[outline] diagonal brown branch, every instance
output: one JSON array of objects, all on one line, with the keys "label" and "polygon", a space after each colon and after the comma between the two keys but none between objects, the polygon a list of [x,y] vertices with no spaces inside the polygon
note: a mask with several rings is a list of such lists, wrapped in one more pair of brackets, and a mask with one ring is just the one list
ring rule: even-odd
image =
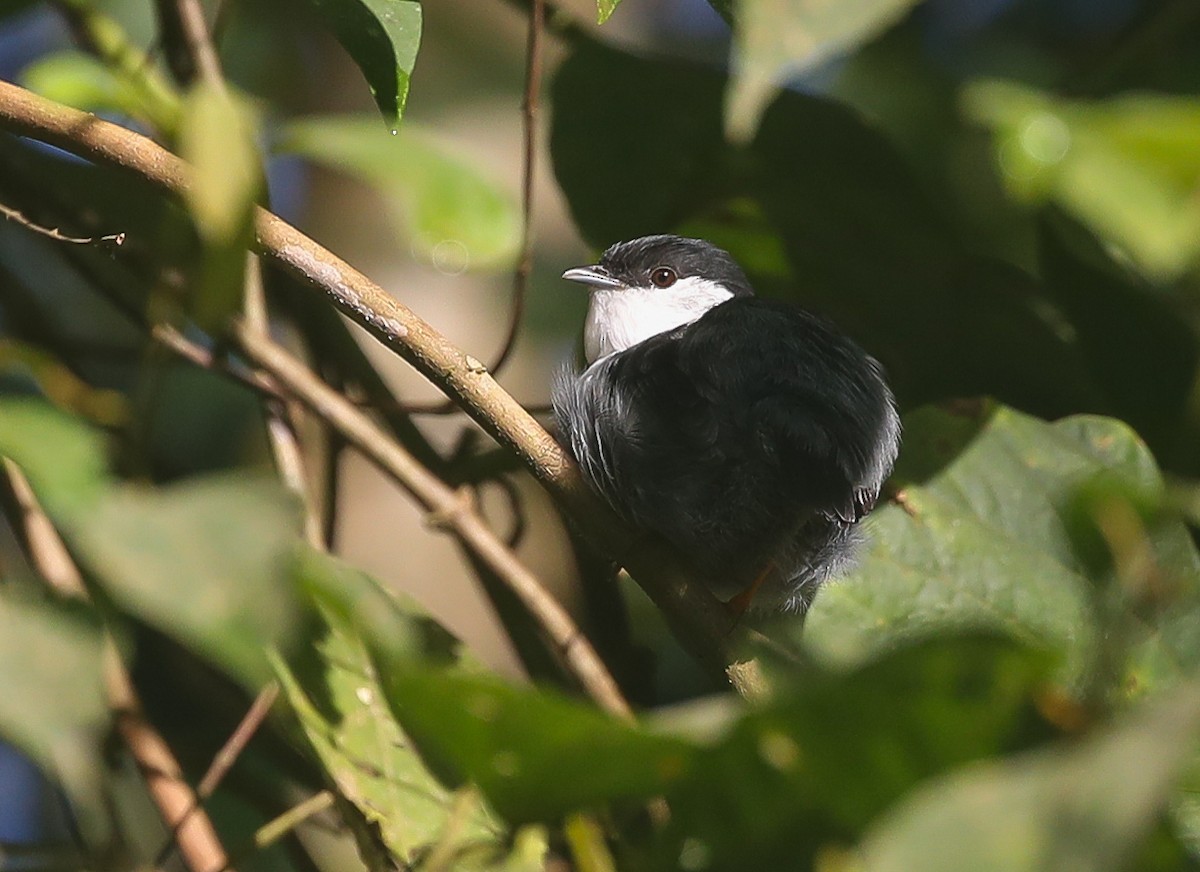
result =
[{"label": "diagonal brown branch", "polygon": [[[229,862],[215,829],[185,777],[170,747],[143,714],[140,701],[111,638],[106,638],[104,671],[107,691],[117,730],[146,780],[148,790],[167,828],[174,833],[182,857],[192,872],[229,868]],[[88,593],[81,576],[57,531],[40,506],[25,476],[15,464],[4,458],[3,467],[7,481],[22,514],[23,531],[31,561],[43,579],[65,598],[88,599]]]},{"label": "diagonal brown branch", "polygon": [[475,511],[466,488],[454,490],[428,471],[361,411],[314,376],[304,365],[258,332],[243,326],[237,331],[240,344],[247,357],[286,390],[339,431],[345,439],[361,451],[406,490],[429,512],[431,521],[453,533],[513,590],[551,639],[571,671],[598,705],[621,717],[632,715],[616,684],[593,648],[565,611],[522,564]]},{"label": "diagonal brown branch", "polygon": [[[671,552],[662,543],[636,538],[587,488],[573,462],[543,427],[493,380],[484,367],[357,270],[267,210],[256,211],[256,249],[309,286],[325,295],[337,308],[410,363],[465,410],[489,435],[514,452],[600,548],[624,565],[664,613],[679,639],[701,662],[721,673],[731,661],[727,645],[732,622],[728,612],[704,589],[690,583]],[[190,186],[190,169],[183,161],[149,140],[126,129],[40,97],[11,84],[0,82],[0,128],[46,142],[97,162],[131,171],[178,196]]]}]

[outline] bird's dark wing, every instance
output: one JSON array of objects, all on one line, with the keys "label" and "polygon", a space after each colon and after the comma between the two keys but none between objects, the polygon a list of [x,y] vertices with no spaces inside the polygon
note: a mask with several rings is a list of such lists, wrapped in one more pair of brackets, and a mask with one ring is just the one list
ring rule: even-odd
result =
[{"label": "bird's dark wing", "polygon": [[717,306],[691,325],[660,335],[597,362],[576,379],[561,380],[555,392],[556,412],[572,451],[597,490],[633,523],[659,532],[679,548],[720,571],[753,556],[738,553],[747,550],[768,552],[805,517],[818,514],[846,523],[856,522],[872,506],[895,455],[898,430],[890,394],[874,361],[822,319],[795,308],[754,298],[738,298]]}]

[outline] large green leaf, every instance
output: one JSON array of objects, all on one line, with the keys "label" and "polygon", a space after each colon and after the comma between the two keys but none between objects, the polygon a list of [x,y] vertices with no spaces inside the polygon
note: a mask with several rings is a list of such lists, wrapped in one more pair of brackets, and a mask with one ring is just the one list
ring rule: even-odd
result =
[{"label": "large green leaf", "polygon": [[1015,83],[986,80],[966,87],[961,100],[967,117],[993,130],[996,165],[1011,195],[1028,203],[1054,202],[1073,214],[1106,240],[1124,250],[1148,277],[1160,280],[1176,278],[1200,258],[1200,110],[1200,102],[1194,98],[1141,94],[1097,102],[1066,101]]},{"label": "large green leaf", "polygon": [[72,537],[88,567],[123,608],[215,662],[255,690],[271,677],[266,652],[272,645],[286,650],[295,639],[300,619],[299,605],[289,580],[292,551],[298,541],[299,511],[293,497],[273,479],[243,474],[192,481],[157,490],[128,486],[113,490],[74,527]]},{"label": "large green leaf", "polygon": [[0,455],[14,460],[28,478],[39,499],[51,514],[64,521],[86,516],[103,494],[108,482],[104,444],[100,433],[82,422],[37,399],[6,397],[0,401]]},{"label": "large green leaf", "polygon": [[786,80],[848,50],[879,33],[899,20],[918,0],[845,0],[838,2],[823,0],[741,0],[737,6],[737,51],[727,106],[727,124],[732,135],[739,140],[751,139],[764,107]]},{"label": "large green leaf", "polygon": [[[1161,498],[1162,482],[1148,450],[1126,426],[1115,420],[1080,416],[1048,424],[1003,407],[981,406],[953,411],[926,409],[906,418],[906,443],[894,479],[899,502],[882,507],[868,521],[871,544],[856,572],[822,591],[806,621],[804,644],[825,656],[854,659],[910,638],[940,633],[950,628],[989,627],[1055,650],[1067,658],[1064,675],[1079,681],[1099,658],[1096,605],[1103,582],[1080,547],[1071,517],[1077,490],[1102,472],[1135,493]],[[1173,520],[1150,529],[1148,544],[1163,572],[1178,583],[1169,596],[1194,604],[1200,563],[1187,531]],[[1151,622],[1149,637],[1159,632]]]},{"label": "large green leaf", "polygon": [[1047,750],[1008,762],[984,764],[927,785],[883,818],[863,842],[861,868],[869,872],[905,872],[909,870],[1001,872],[1076,869],[1102,872],[1126,868],[1157,817],[1166,809],[1171,789],[1193,754],[1200,731],[1200,688],[1192,685],[1072,747]]},{"label": "large green leaf", "polygon": [[459,868],[483,868],[503,856],[506,828],[468,788],[457,792],[445,786],[426,767],[389,710],[380,678],[363,637],[380,640],[392,654],[431,663],[454,662],[458,657],[456,640],[413,605],[391,594],[366,575],[324,555],[306,551],[295,567],[296,582],[321,615],[322,628],[316,646],[305,656],[275,662],[284,691],[313,750],[341,794],[375,826],[392,856],[409,865],[435,846]]},{"label": "large green leaf", "polygon": [[469,268],[507,266],[515,256],[520,239],[520,216],[514,199],[477,169],[451,153],[427,131],[408,123],[392,137],[369,118],[353,117],[311,117],[291,122],[283,131],[278,147],[359,177],[382,192],[398,226],[405,228],[412,248],[446,271],[456,272]]},{"label": "large green leaf", "polygon": [[98,623],[45,603],[19,599],[12,589],[0,588],[0,702],[0,737],[21,749],[68,792],[88,838],[104,837],[103,776],[101,749],[109,721],[102,672],[102,637]]},{"label": "large green leaf", "polygon": [[402,115],[421,38],[422,14],[420,3],[415,0],[302,0],[319,14],[360,69],[385,120],[390,125],[395,126]]}]

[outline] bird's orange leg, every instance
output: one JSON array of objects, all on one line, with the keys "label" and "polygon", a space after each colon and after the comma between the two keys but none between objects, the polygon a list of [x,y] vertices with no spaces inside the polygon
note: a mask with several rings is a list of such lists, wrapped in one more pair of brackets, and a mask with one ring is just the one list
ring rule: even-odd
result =
[{"label": "bird's orange leg", "polygon": [[736,620],[740,620],[750,606],[755,596],[771,573],[776,570],[775,561],[770,561],[748,586],[725,603],[725,606]]}]

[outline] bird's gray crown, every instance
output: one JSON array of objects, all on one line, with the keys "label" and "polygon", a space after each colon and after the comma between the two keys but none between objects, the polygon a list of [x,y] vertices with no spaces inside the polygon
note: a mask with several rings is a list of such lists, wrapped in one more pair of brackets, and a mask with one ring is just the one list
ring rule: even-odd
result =
[{"label": "bird's gray crown", "polygon": [[754,293],[744,272],[727,252],[704,240],[663,234],[643,237],[614,244],[603,253],[598,264],[602,271],[629,287],[650,287],[652,271],[661,267],[671,268],[679,278],[696,277],[721,284],[735,296],[748,296]]}]

